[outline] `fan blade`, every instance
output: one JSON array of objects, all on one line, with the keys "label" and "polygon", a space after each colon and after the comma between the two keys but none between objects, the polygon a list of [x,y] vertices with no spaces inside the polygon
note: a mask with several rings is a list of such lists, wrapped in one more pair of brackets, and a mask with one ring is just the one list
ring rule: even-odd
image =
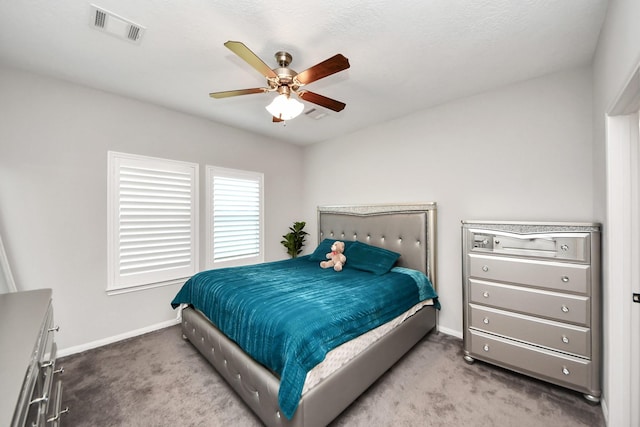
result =
[{"label": "fan blade", "polygon": [[336,55],[296,75],[295,80],[300,84],[305,85],[328,76],[349,68],[350,66],[348,59],[340,54],[336,54]]},{"label": "fan blade", "polygon": [[336,100],[320,95],[316,93],[304,90],[297,92],[298,96],[304,100],[321,106],[332,110],[338,112],[342,111],[345,108],[346,104]]},{"label": "fan blade", "polygon": [[250,88],[252,89],[235,90],[219,92],[210,93],[209,96],[213,98],[219,99],[229,97],[251,94],[268,92],[270,90],[266,88]]},{"label": "fan blade", "polygon": [[227,41],[224,45],[259,72],[263,75],[268,78],[278,78],[277,74],[265,63],[254,53],[245,45],[241,42],[235,41]]}]

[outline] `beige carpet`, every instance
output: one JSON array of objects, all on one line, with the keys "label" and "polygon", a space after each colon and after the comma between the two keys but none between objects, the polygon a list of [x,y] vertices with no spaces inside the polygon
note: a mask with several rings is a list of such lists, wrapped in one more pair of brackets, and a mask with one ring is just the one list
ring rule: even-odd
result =
[{"label": "beige carpet", "polygon": [[[422,341],[333,422],[331,427],[398,426],[505,426],[531,427],[548,426],[559,427],[579,426],[600,427],[605,425],[600,406],[591,406],[577,393],[479,362],[469,366],[462,360],[462,340],[442,334],[431,334]],[[179,327],[175,326],[142,336],[61,359],[59,365],[65,367],[63,401],[71,410],[62,420],[64,426],[261,426],[260,422],[190,344],[182,339]]]}]

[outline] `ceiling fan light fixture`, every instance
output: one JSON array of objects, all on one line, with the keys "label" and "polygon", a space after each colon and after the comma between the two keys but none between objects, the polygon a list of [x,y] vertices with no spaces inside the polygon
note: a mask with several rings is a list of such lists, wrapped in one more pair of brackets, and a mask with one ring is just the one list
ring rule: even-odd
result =
[{"label": "ceiling fan light fixture", "polygon": [[296,117],[302,113],[304,109],[304,104],[292,98],[287,94],[280,94],[267,106],[265,108],[271,115],[281,120],[290,120]]}]

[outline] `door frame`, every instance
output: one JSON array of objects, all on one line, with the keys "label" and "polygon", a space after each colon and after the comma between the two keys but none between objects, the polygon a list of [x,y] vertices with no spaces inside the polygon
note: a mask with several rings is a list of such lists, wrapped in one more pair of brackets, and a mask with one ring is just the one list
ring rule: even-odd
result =
[{"label": "door frame", "polygon": [[640,182],[640,125],[639,121],[640,99],[640,67],[637,67],[606,116],[606,185],[607,197],[603,255],[604,297],[605,326],[604,333],[606,394],[603,405],[609,426],[640,425],[640,410],[637,404],[640,399],[640,371],[637,364],[640,359],[640,306],[632,303],[632,292],[640,292],[640,204]]}]

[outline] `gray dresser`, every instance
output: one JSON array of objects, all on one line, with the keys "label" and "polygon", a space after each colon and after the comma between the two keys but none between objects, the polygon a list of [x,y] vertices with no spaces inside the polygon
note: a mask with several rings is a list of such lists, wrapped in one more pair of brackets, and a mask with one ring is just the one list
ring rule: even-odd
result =
[{"label": "gray dresser", "polygon": [[56,349],[54,335],[58,328],[54,327],[51,300],[51,289],[29,291],[0,294],[0,425],[13,427],[32,426],[60,426],[60,414],[68,410],[61,410],[62,384],[58,377],[62,370],[55,367]]},{"label": "gray dresser", "polygon": [[464,330],[464,358],[469,364],[478,359],[581,392],[590,403],[598,403],[601,395],[601,310],[600,225],[590,223],[535,223],[479,221],[462,221]]}]

